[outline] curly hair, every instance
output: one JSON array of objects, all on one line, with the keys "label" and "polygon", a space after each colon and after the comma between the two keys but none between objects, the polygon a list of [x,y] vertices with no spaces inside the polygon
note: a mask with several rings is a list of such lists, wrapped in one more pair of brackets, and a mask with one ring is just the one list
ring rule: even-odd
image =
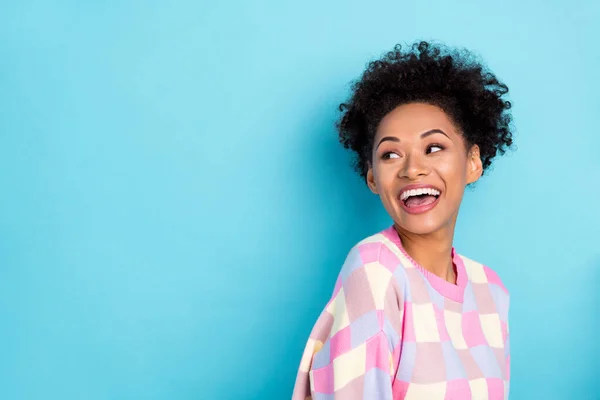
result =
[{"label": "curly hair", "polygon": [[474,55],[466,50],[449,49],[445,46],[422,41],[412,44],[406,51],[399,43],[379,60],[371,61],[359,80],[352,84],[352,92],[348,101],[338,106],[342,114],[336,124],[341,144],[355,153],[355,169],[365,179],[370,163],[376,129],[383,117],[397,107],[404,104],[420,102],[438,106],[446,113],[459,129],[468,146],[478,144],[484,172],[498,153],[503,154],[512,144],[510,102],[502,98],[508,91],[508,87],[497,79]]}]

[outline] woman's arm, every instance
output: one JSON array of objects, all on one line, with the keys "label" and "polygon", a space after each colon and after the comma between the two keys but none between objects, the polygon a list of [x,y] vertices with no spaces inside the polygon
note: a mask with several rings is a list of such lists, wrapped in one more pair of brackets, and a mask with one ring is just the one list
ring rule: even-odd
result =
[{"label": "woman's arm", "polygon": [[370,244],[353,249],[349,254],[340,273],[333,296],[315,325],[306,348],[297,381],[293,399],[304,399],[311,395],[313,400],[325,399],[348,400],[360,399],[381,400],[392,399],[392,384],[398,360],[402,315],[402,301],[398,299],[399,293],[398,286],[390,269],[379,262],[380,247]]}]

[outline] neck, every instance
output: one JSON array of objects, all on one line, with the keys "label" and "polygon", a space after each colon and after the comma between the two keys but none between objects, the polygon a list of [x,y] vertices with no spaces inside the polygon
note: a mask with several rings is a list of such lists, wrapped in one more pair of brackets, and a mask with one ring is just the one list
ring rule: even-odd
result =
[{"label": "neck", "polygon": [[439,231],[425,235],[419,235],[405,231],[396,224],[394,226],[399,235],[404,250],[419,264],[430,272],[453,284],[456,284],[456,275],[453,264],[452,257],[452,251],[454,230],[454,226],[447,227]]}]

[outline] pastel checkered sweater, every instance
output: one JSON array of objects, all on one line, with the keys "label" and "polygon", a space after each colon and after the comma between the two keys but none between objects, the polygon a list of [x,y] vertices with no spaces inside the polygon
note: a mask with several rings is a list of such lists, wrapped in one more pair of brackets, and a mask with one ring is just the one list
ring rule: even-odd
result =
[{"label": "pastel checkered sweater", "polygon": [[451,250],[457,276],[456,286],[422,268],[405,252],[395,229],[391,227],[358,243],[350,252],[341,270],[331,298],[312,330],[301,361],[292,399],[337,400],[367,399],[371,400],[424,399],[429,400],[504,399],[508,397],[509,377],[508,292],[494,271]]}]

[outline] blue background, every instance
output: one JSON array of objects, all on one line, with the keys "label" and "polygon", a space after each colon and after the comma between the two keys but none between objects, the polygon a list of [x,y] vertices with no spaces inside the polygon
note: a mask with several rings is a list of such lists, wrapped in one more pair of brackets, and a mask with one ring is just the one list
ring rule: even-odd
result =
[{"label": "blue background", "polygon": [[600,142],[597,121],[600,89],[598,44],[600,8],[595,1],[507,1],[501,3],[428,1],[244,1],[233,2],[3,1],[0,10],[0,399],[289,399],[300,356],[313,323],[328,298],[346,252],[358,240],[390,224],[381,205],[349,167],[350,156],[338,145],[333,126],[337,107],[367,63],[397,43],[430,38],[476,50],[511,89],[519,150],[497,161],[494,170],[465,195],[455,243],[461,253],[494,267],[511,291],[512,399],[599,399],[600,211]]}]

